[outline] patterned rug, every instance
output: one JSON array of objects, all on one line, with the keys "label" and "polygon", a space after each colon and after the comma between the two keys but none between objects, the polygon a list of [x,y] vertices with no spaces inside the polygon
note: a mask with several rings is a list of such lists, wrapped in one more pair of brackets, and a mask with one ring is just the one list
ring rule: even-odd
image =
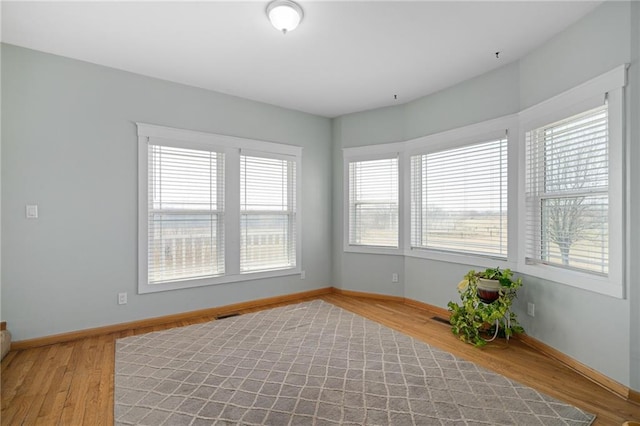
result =
[{"label": "patterned rug", "polygon": [[343,425],[589,425],[595,417],[525,386],[374,322],[322,301],[318,300],[200,324],[120,339],[116,342],[115,383],[115,421],[117,425]]}]

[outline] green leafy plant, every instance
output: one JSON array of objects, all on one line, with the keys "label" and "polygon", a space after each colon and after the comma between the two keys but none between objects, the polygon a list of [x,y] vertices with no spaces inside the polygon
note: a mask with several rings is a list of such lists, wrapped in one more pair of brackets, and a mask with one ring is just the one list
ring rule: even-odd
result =
[{"label": "green leafy plant", "polygon": [[[513,300],[516,296],[517,289],[523,285],[520,278],[512,280],[512,271],[508,269],[490,268],[483,271],[477,272],[473,270],[469,271],[458,285],[458,290],[461,300],[461,305],[452,301],[447,304],[451,314],[450,321],[453,333],[459,336],[461,340],[479,347],[486,345],[489,340],[484,337],[490,335],[494,338],[499,335],[508,338],[514,334],[525,332],[517,321],[517,316],[510,309]],[[487,303],[482,301],[478,293],[478,283],[481,278],[492,280],[497,280],[500,284],[497,297],[494,301]]]}]

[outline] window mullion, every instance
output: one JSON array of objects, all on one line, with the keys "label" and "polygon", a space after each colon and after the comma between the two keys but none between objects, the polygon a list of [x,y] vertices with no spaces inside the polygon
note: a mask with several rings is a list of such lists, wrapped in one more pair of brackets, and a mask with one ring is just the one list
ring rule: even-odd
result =
[{"label": "window mullion", "polygon": [[286,249],[295,266],[297,258],[295,250],[295,242],[297,238],[296,234],[296,230],[295,205],[298,200],[295,199],[295,192],[296,164],[291,161],[287,161],[286,165],[287,177],[286,183],[287,187],[286,189],[287,197],[286,208],[288,209],[284,212],[288,217],[288,230],[289,240]]},{"label": "window mullion", "polygon": [[224,237],[225,261],[225,270],[227,275],[236,275],[240,273],[240,219],[241,215],[240,208],[240,153],[238,149],[229,149],[226,151],[225,184],[225,191],[224,195],[225,203]]}]

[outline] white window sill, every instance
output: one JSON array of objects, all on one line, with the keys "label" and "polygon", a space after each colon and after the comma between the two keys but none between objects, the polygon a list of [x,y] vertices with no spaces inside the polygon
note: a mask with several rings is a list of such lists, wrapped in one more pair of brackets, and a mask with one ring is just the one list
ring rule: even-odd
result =
[{"label": "white window sill", "polygon": [[577,288],[621,299],[624,298],[624,288],[621,282],[614,282],[611,277],[601,276],[578,271],[568,270],[558,267],[542,264],[523,264],[518,267],[518,271],[524,274]]},{"label": "white window sill", "polygon": [[403,255],[402,250],[396,247],[387,247],[350,245],[345,245],[344,252],[351,253],[372,254],[395,255]]},{"label": "white window sill", "polygon": [[413,248],[405,251],[405,255],[409,257],[427,259],[459,264],[476,266],[486,268],[494,268],[498,267],[502,269],[514,269],[516,263],[509,262],[506,258],[459,253],[441,251],[417,248]]},{"label": "white window sill", "polygon": [[149,284],[145,282],[140,282],[138,288],[138,293],[141,294],[183,289],[224,284],[270,278],[280,277],[293,275],[297,275],[301,273],[301,267],[285,269],[259,272],[253,272],[243,273],[239,275],[230,275],[218,277],[213,277],[198,279],[190,279],[154,284]]}]

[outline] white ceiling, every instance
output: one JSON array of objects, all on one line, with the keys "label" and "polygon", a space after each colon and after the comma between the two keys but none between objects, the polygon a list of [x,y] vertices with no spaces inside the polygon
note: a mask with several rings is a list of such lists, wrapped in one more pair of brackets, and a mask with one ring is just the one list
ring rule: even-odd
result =
[{"label": "white ceiling", "polygon": [[[2,42],[12,44],[215,91],[328,117],[406,102],[434,92],[518,59],[595,8],[602,1],[514,1],[453,1],[299,1],[305,13],[301,26],[284,36],[269,24],[265,11],[267,2],[229,1],[190,2],[184,1],[105,2],[2,1]],[[496,59],[495,51],[501,51],[500,59]]]}]

